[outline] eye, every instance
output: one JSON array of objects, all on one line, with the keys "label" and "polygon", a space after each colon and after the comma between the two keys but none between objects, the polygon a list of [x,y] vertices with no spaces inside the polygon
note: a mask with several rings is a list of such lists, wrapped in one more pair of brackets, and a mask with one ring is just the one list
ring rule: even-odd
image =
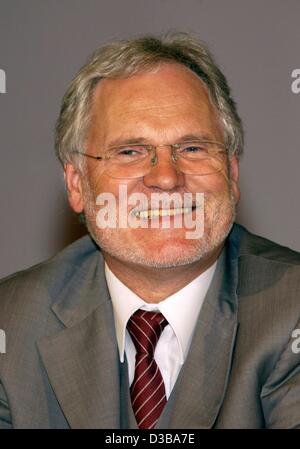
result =
[{"label": "eye", "polygon": [[194,153],[203,151],[204,149],[203,147],[192,145],[194,146],[188,146],[183,148],[183,151],[191,153]]},{"label": "eye", "polygon": [[118,151],[118,155],[123,156],[132,156],[140,153],[139,150],[131,148],[123,148],[125,149],[121,149]]},{"label": "eye", "polygon": [[203,142],[191,142],[189,143],[184,143],[180,146],[179,153],[184,157],[190,157],[194,158],[197,157],[202,157],[208,154],[209,152],[209,143]]},{"label": "eye", "polygon": [[114,160],[119,161],[129,162],[133,161],[137,161],[146,157],[148,154],[147,148],[143,146],[137,145],[135,146],[122,146],[114,149],[111,154],[111,158]]}]

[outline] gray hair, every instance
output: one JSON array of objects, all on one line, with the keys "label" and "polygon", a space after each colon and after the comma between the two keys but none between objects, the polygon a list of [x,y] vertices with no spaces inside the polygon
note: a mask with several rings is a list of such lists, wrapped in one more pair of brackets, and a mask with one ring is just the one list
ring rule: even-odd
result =
[{"label": "gray hair", "polygon": [[94,52],[72,81],[63,98],[60,114],[56,124],[55,143],[56,152],[63,166],[66,162],[74,162],[74,152],[83,151],[90,121],[90,111],[92,95],[96,85],[102,78],[124,78],[158,66],[161,62],[176,62],[185,66],[197,74],[206,86],[211,100],[218,112],[224,135],[225,144],[230,156],[234,154],[241,156],[243,149],[243,130],[241,120],[237,112],[235,103],[231,96],[230,90],[225,77],[214,61],[205,44],[187,33],[167,33],[161,37],[149,36],[113,42],[101,47]]}]

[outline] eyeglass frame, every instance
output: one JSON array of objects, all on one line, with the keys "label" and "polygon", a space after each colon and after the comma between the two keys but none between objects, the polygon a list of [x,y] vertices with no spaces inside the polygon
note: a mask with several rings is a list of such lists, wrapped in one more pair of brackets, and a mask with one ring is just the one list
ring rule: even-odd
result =
[{"label": "eyeglass frame", "polygon": [[[218,153],[228,153],[228,150],[224,144],[220,142],[208,140],[197,140],[185,141],[180,143],[172,144],[162,144],[158,145],[138,143],[134,143],[122,144],[108,148],[104,153],[103,156],[97,156],[91,155],[87,153],[76,150],[72,152],[97,160],[110,160],[112,156],[107,156],[107,153],[113,150],[124,148],[132,146],[132,147],[139,146],[145,147],[149,154],[154,151],[154,157],[152,157],[151,162],[153,166],[157,164],[158,158],[156,152],[158,148],[170,147],[172,151],[172,159],[175,164],[177,160],[177,151],[182,145],[199,143],[206,144],[204,143],[213,144],[222,148]],[[148,155],[144,158],[145,160]]]}]

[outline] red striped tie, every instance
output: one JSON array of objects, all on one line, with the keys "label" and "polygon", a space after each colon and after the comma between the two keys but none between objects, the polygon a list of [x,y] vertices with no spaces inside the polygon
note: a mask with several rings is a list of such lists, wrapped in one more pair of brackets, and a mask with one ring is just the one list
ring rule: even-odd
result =
[{"label": "red striped tie", "polygon": [[161,373],[154,359],[154,351],[159,338],[164,328],[168,323],[161,313],[139,310],[132,315],[128,322],[127,327],[137,352],[134,379],[130,389],[132,405],[139,429],[152,429],[156,424],[166,403],[165,387]]}]

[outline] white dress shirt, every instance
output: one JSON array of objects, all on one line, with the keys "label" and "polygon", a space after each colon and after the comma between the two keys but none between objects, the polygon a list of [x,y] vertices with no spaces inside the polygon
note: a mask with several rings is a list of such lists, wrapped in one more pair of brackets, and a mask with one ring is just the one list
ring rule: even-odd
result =
[{"label": "white dress shirt", "polygon": [[160,302],[156,304],[151,304],[147,303],[138,296],[120,281],[109,268],[105,263],[105,274],[107,283],[113,306],[116,335],[121,363],[124,363],[124,353],[125,351],[128,364],[129,383],[131,384],[134,378],[136,349],[126,328],[128,320],[135,311],[139,309],[150,311],[160,311],[167,320],[169,324],[165,327],[157,344],[155,351],[154,358],[161,372],[165,385],[166,397],[168,398],[174,386],[181,368],[187,356],[197,320],[206,294],[212,279],[216,267],[217,261],[212,266],[179,291]]}]

